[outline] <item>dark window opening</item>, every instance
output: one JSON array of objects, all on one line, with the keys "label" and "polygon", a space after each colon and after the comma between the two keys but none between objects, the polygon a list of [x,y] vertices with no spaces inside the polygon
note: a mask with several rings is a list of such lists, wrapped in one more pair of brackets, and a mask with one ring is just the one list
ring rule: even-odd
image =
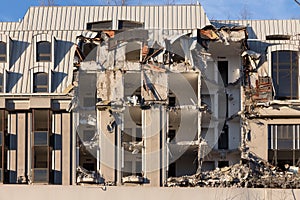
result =
[{"label": "dark window opening", "polygon": [[6,62],[7,52],[7,50],[6,43],[2,42],[0,42],[0,62]]},{"label": "dark window opening", "polygon": [[222,79],[223,80],[219,80],[219,84],[222,81],[225,87],[226,86],[228,85],[228,61],[218,61],[218,69],[220,77],[218,77]]},{"label": "dark window opening", "polygon": [[97,46],[99,46],[94,43],[85,43],[83,46],[83,53],[85,56],[85,61],[95,61],[97,56]]},{"label": "dark window opening", "polygon": [[38,42],[37,45],[36,56],[37,56],[36,58],[37,62],[50,62],[51,60],[51,43],[47,41],[41,41],[43,42]]},{"label": "dark window opening", "polygon": [[171,163],[169,166],[168,173],[168,177],[175,177],[176,175],[176,164],[175,163]]},{"label": "dark window opening", "polygon": [[138,61],[136,62],[140,61],[141,53],[141,43],[137,42],[129,42],[126,46],[126,54],[125,52],[126,60],[129,61]]},{"label": "dark window opening", "polygon": [[144,26],[144,24],[142,23],[130,21],[123,20],[119,20],[118,24],[118,28],[119,30],[124,29],[122,30],[127,29],[143,28]]},{"label": "dark window opening", "polygon": [[218,149],[228,149],[228,125],[224,125],[224,126],[219,136],[218,143]]},{"label": "dark window opening", "polygon": [[33,92],[36,93],[43,92],[47,92],[49,91],[48,84],[49,86],[48,79],[48,75],[47,73],[39,72],[40,73],[35,73],[33,79]]},{"label": "dark window opening", "polygon": [[266,38],[266,40],[290,40],[291,36],[289,35],[267,35]]},{"label": "dark window opening", "polygon": [[299,66],[298,59],[298,55],[296,51],[274,51],[276,52],[272,52],[272,77],[275,90],[275,99],[280,100],[298,99],[298,77],[299,73],[298,64]]},{"label": "dark window opening", "polygon": [[169,142],[172,142],[176,135],[176,130],[172,130],[172,129],[168,131],[168,136],[167,136],[169,140]]},{"label": "dark window opening", "polygon": [[218,161],[218,166],[219,168],[228,167],[229,165],[229,161]]},{"label": "dark window opening", "polygon": [[112,30],[112,21],[103,21],[99,22],[89,23],[87,25],[87,30],[96,31],[108,30]]},{"label": "dark window opening", "polygon": [[169,106],[171,107],[175,107],[176,105],[176,97],[174,96],[170,96],[170,94],[168,98],[169,100]]}]

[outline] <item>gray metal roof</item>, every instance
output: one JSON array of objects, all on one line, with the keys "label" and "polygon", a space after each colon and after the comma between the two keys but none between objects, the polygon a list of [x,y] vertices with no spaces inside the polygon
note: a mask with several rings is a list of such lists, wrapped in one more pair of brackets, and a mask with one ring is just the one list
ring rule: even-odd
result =
[{"label": "gray metal roof", "polygon": [[[74,6],[35,7],[31,7],[20,22],[0,22],[0,33],[10,36],[11,42],[10,51],[12,52],[8,63],[0,63],[0,70],[6,74],[6,91],[9,93],[31,93],[32,89],[32,73],[38,71],[44,71],[50,73],[52,91],[56,93],[61,93],[72,83],[73,69],[73,59],[75,48],[76,36],[80,35],[81,31],[86,30],[87,23],[109,20],[112,20],[115,28],[117,27],[118,20],[126,20],[140,22],[144,23],[145,29],[168,29],[170,33],[175,31],[180,33],[197,28],[201,28],[210,23],[203,9],[200,5],[178,5],[174,6]],[[37,34],[46,34],[55,38],[54,59],[53,63],[39,63],[35,62],[34,39]]]}]

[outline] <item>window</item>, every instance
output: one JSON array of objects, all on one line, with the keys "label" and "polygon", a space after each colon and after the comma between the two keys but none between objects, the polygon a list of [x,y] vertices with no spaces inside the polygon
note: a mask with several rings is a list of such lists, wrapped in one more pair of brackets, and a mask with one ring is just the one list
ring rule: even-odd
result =
[{"label": "window", "polygon": [[50,154],[51,150],[50,139],[50,120],[51,120],[50,116],[50,111],[48,110],[33,110],[33,119],[32,148],[32,155],[33,153],[32,160],[33,182],[37,183],[38,182],[48,183],[50,179],[49,180],[50,164]]},{"label": "window", "polygon": [[2,73],[0,73],[0,92],[4,92],[3,83],[3,78],[4,78]]},{"label": "window", "polygon": [[51,43],[46,41],[41,41],[43,42],[38,42],[37,45],[37,49],[36,53],[37,57],[36,58],[37,62],[50,62],[51,60]]},{"label": "window", "polygon": [[228,149],[228,125],[224,125],[224,126],[219,136],[218,143],[218,149]]},{"label": "window", "polygon": [[2,42],[0,42],[0,62],[6,62],[6,53],[7,55],[6,47],[6,43]]},{"label": "window", "polygon": [[144,26],[144,24],[142,23],[132,21],[120,20],[119,19],[118,28],[119,30],[124,29],[128,29],[143,28]]},{"label": "window", "polygon": [[300,133],[300,125],[298,124],[291,124],[287,125],[269,125],[268,130],[268,147],[269,151],[268,152],[269,162],[270,162],[283,168],[285,163],[286,164],[295,165],[300,157],[300,143],[299,139]]},{"label": "window", "polygon": [[87,26],[87,30],[97,31],[106,30],[111,30],[112,28],[112,21],[102,21],[100,22],[88,23]]},{"label": "window", "polygon": [[35,73],[33,79],[33,92],[35,93],[44,92],[48,92],[49,88],[48,90],[48,74],[43,72],[38,72],[40,73]]},{"label": "window", "polygon": [[276,94],[275,95],[275,99],[282,100],[294,99],[298,99],[298,77],[299,73],[298,66],[298,56],[296,51],[274,51],[276,52],[272,52],[272,76],[275,90]]}]

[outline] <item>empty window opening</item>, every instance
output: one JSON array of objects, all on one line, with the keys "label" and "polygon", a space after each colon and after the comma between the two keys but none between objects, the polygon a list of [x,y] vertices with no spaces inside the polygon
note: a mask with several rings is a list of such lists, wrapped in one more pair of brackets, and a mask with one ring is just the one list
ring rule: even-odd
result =
[{"label": "empty window opening", "polygon": [[175,96],[171,91],[168,98],[169,102],[169,104],[167,104],[171,107],[175,107],[176,105],[176,97]]},{"label": "empty window opening", "polygon": [[88,23],[87,26],[87,30],[96,31],[111,30],[112,30],[112,22],[111,20],[109,21],[104,21],[98,22]]},{"label": "empty window opening", "polygon": [[131,61],[135,62],[135,61],[139,62],[141,58],[141,49],[142,47],[140,42],[128,42],[126,46],[126,50],[124,51],[126,51],[125,56],[127,61]]},{"label": "empty window opening", "polygon": [[298,53],[295,51],[274,51],[276,52],[272,52],[272,77],[274,85],[275,91],[275,98],[279,100],[298,99],[298,85],[299,67],[298,58],[299,60]]},{"label": "empty window opening", "polygon": [[7,58],[6,59],[7,55],[7,50],[6,43],[4,42],[0,42],[0,62],[6,62]]},{"label": "empty window opening", "polygon": [[291,36],[289,35],[267,35],[266,38],[266,40],[290,40]]},{"label": "empty window opening", "polygon": [[34,93],[47,92],[49,91],[48,74],[43,72],[38,72],[40,73],[35,73],[33,79],[33,91]]},{"label": "empty window opening", "polygon": [[91,43],[85,43],[83,46],[83,53],[85,56],[85,61],[95,61],[97,56],[97,47],[98,45],[94,43],[90,42]]},{"label": "empty window opening", "polygon": [[50,183],[51,177],[51,169],[50,164],[51,162],[50,153],[52,149],[52,144],[50,144],[51,116],[49,110],[33,110],[32,117],[33,115],[33,122],[32,145],[32,166],[33,178],[33,182],[38,183]]},{"label": "empty window opening", "polygon": [[139,28],[143,28],[144,26],[144,24],[139,22],[129,21],[123,20],[119,20],[118,23],[118,29],[121,30],[125,30]]},{"label": "empty window opening", "polygon": [[41,41],[43,42],[38,42],[37,45],[36,56],[37,56],[36,58],[37,62],[50,62],[51,60],[51,43],[47,41]]},{"label": "empty window opening", "polygon": [[176,135],[176,130],[171,129],[171,130],[168,131],[168,136],[167,134],[168,142],[174,142],[175,140],[174,139]]},{"label": "empty window opening", "polygon": [[202,173],[203,172],[207,171],[211,171],[215,169],[215,162],[213,161],[203,161],[201,168]]},{"label": "empty window opening", "polygon": [[218,149],[228,149],[229,145],[228,142],[229,144],[228,137],[229,137],[228,134],[228,125],[224,125],[224,126],[219,136],[218,143]]},{"label": "empty window opening", "polygon": [[[176,96],[176,105],[174,106],[182,105],[180,106],[189,105],[198,105],[198,78],[199,74],[197,73],[171,73],[168,75],[169,89],[169,96],[172,97]],[[171,106],[173,106],[174,105],[171,100]],[[169,101],[169,105],[170,107],[170,103]],[[170,102],[170,97],[169,100]]]},{"label": "empty window opening", "polygon": [[219,168],[228,167],[229,165],[229,161],[218,161],[218,166]]},{"label": "empty window opening", "polygon": [[178,177],[187,175],[191,175],[196,174],[198,167],[197,151],[196,151],[193,149],[188,149],[174,162],[169,165],[168,168],[168,175],[169,177],[173,176],[174,177]]},{"label": "empty window opening", "polygon": [[219,81],[218,81],[219,83],[223,83],[225,87],[226,85],[227,87],[228,81],[228,61],[218,61],[218,70],[219,74],[218,78],[219,76]]},{"label": "empty window opening", "polygon": [[127,176],[136,176],[141,177],[143,176],[142,169],[143,145],[144,145],[143,141],[142,124],[142,111],[139,107],[133,106],[128,108],[130,113],[125,114],[124,119],[124,129],[122,132],[121,140],[122,142],[122,151],[123,157],[122,161],[123,165],[122,172],[122,179],[123,183],[129,182],[138,183],[142,183],[140,178],[132,180]]}]

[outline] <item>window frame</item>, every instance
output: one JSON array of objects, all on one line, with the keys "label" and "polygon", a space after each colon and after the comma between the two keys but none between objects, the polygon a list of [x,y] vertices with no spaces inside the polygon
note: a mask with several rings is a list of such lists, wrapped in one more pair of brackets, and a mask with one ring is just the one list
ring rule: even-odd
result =
[{"label": "window frame", "polygon": [[[38,41],[36,44],[36,62],[52,62],[52,43],[48,41]],[[39,46],[43,44],[45,44],[49,45],[48,48],[49,48],[49,52],[39,52],[41,47]]]},{"label": "window frame", "polygon": [[[0,59],[0,63],[4,63],[7,62],[7,43],[3,41],[0,41]],[[2,48],[6,51],[3,53],[1,53],[1,45],[4,45],[4,48]],[[1,58],[4,58],[3,61]]]},{"label": "window frame", "polygon": [[[51,90],[48,89],[50,89],[49,84],[50,80],[49,79],[49,74],[46,72],[35,72],[37,73],[33,73],[33,93],[47,93]],[[36,83],[40,81],[38,80],[37,80],[39,75],[43,75],[47,78],[46,82],[48,83],[45,84],[38,84]],[[46,89],[46,91],[38,91],[41,89]]]},{"label": "window frame", "polygon": [[[272,81],[273,79],[274,91],[275,93],[274,98],[277,100],[299,100],[299,93],[300,95],[299,88],[300,90],[299,83],[299,77],[300,73],[299,66],[299,56],[297,51],[293,50],[288,50],[284,49],[286,50],[275,50],[270,52],[271,57],[270,62]],[[289,95],[284,96],[283,94],[282,96],[280,91],[285,91],[287,90],[280,89],[280,73],[285,73],[283,72],[288,73],[289,78],[287,79],[290,83],[289,91]],[[288,62],[280,61],[279,56],[280,58],[280,53],[289,53],[289,58]],[[289,66],[285,70],[284,66]],[[293,59],[293,58],[295,58],[295,63]],[[296,87],[296,89],[293,88]],[[295,80],[293,79],[296,78]]]}]

